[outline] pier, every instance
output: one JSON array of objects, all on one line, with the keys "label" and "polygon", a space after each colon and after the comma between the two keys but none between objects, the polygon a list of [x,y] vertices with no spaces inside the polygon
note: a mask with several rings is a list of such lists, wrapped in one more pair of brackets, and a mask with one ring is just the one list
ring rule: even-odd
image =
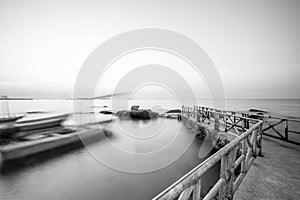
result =
[{"label": "pier", "polygon": [[[221,135],[228,139],[227,143],[214,154],[207,159],[152,199],[155,200],[171,199],[186,200],[190,199],[197,200],[202,199],[206,200],[215,199],[275,199],[299,199],[300,194],[296,191],[299,187],[300,181],[298,176],[299,172],[300,160],[299,142],[295,136],[290,134],[299,134],[300,132],[296,130],[290,129],[289,124],[293,123],[300,124],[299,120],[290,118],[274,116],[260,113],[241,112],[227,111],[198,106],[190,107],[182,106],[182,118],[186,124],[190,127],[194,126],[194,131],[200,130],[200,134],[205,137],[213,135],[218,139]],[[219,179],[209,191],[201,191],[201,185],[206,183],[201,183],[201,177],[213,166],[220,161],[221,163]],[[269,138],[278,140],[278,142],[268,139]],[[236,137],[227,137],[232,135]],[[289,144],[288,148],[285,144]]]}]

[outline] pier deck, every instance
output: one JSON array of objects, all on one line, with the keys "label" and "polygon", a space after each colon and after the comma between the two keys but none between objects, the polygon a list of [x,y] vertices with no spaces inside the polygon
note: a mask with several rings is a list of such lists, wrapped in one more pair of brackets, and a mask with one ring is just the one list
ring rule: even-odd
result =
[{"label": "pier deck", "polygon": [[296,200],[300,199],[300,176],[299,178],[300,170],[300,148],[296,146],[292,145],[282,144],[276,141],[268,140],[268,138],[263,138],[263,151],[264,157],[257,157],[257,158],[253,165],[249,170],[244,180],[241,184],[239,188],[236,192],[234,196],[234,200],[263,199],[270,199],[290,200],[294,199]]}]

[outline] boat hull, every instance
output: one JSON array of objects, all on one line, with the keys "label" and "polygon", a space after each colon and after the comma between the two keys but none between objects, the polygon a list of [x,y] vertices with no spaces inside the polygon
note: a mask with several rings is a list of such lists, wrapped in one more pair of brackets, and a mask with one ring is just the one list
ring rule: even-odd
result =
[{"label": "boat hull", "polygon": [[23,116],[24,115],[20,116],[10,117],[4,118],[0,118],[0,124],[3,123],[9,123],[14,122],[22,118]]},{"label": "boat hull", "polygon": [[63,121],[65,121],[65,119],[60,118],[58,119],[54,119],[42,121],[33,123],[29,123],[18,125],[17,126],[19,131],[30,131],[32,130],[43,129],[58,126],[60,126]]},{"label": "boat hull", "polygon": [[[51,133],[43,134],[50,136],[39,139],[27,141],[22,141],[10,144],[0,145],[0,151],[2,155],[3,160],[10,160],[19,159],[23,157],[29,156],[40,153],[45,151],[52,150],[59,147],[68,145],[74,143],[76,143],[84,141],[84,145],[85,144],[96,141],[99,136],[102,137],[108,132],[103,129],[98,129],[100,128],[95,129],[87,128],[84,126],[77,128],[77,130],[70,133],[63,134],[59,134],[55,130]],[[111,122],[116,118],[107,119],[103,120],[98,123],[107,123]],[[35,133],[38,135],[43,133]],[[61,129],[65,129],[63,126],[60,130]]]},{"label": "boat hull", "polygon": [[82,130],[80,131],[76,131],[72,133],[62,135],[58,134],[52,137],[48,137],[34,141],[24,141],[16,144],[8,145],[7,145],[0,147],[0,151],[4,160],[12,160],[17,159],[28,156],[43,152],[45,151],[54,149],[59,147],[68,145],[73,143],[80,142],[83,140],[90,138],[97,135],[101,134],[101,131],[97,130]]}]

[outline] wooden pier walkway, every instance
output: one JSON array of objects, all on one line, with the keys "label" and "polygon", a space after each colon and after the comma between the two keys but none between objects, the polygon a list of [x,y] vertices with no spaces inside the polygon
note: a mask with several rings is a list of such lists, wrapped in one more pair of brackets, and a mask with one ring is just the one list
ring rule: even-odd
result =
[{"label": "wooden pier walkway", "polygon": [[284,200],[296,200],[300,199],[300,148],[293,145],[281,144],[274,140],[270,140],[267,138],[263,138],[263,151],[264,157],[258,157],[251,168],[249,170],[244,180],[241,184],[239,188],[236,192],[234,196],[234,200],[262,199],[271,200],[277,199]]}]

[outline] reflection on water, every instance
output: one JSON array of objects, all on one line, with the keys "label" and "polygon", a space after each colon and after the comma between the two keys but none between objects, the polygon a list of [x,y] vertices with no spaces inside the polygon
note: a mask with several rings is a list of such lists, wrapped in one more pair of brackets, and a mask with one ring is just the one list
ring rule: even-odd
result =
[{"label": "reflection on water", "polygon": [[[199,139],[195,138],[181,123],[176,120],[166,119],[158,119],[151,121],[118,121],[106,127],[112,131],[112,136],[108,138],[103,136],[98,140],[91,143],[87,144],[87,149],[81,144],[76,144],[66,147],[56,149],[50,152],[44,153],[11,163],[2,163],[1,167],[0,182],[0,199],[66,199],[103,199],[107,200],[118,199],[150,199],[174,182],[202,161],[198,156],[199,150],[202,143]],[[178,139],[174,141],[171,147],[155,155],[152,160],[146,160],[141,166],[141,163],[126,163],[126,159],[121,160],[122,162],[117,162],[121,167],[144,166],[154,166],[155,162],[167,160],[177,154],[180,145],[192,138],[192,143],[186,150],[176,161],[162,169],[152,172],[136,174],[122,172],[109,167],[96,159],[91,153],[96,154],[96,157],[103,155],[114,157],[119,159],[118,155],[114,155],[113,148],[116,146],[129,152],[140,153],[147,153],[161,148],[170,142],[170,138],[173,138],[173,134],[178,134]],[[216,166],[203,178],[203,191],[207,191],[211,184],[217,179],[218,173],[218,166]],[[159,134],[153,136],[158,130]]]}]

